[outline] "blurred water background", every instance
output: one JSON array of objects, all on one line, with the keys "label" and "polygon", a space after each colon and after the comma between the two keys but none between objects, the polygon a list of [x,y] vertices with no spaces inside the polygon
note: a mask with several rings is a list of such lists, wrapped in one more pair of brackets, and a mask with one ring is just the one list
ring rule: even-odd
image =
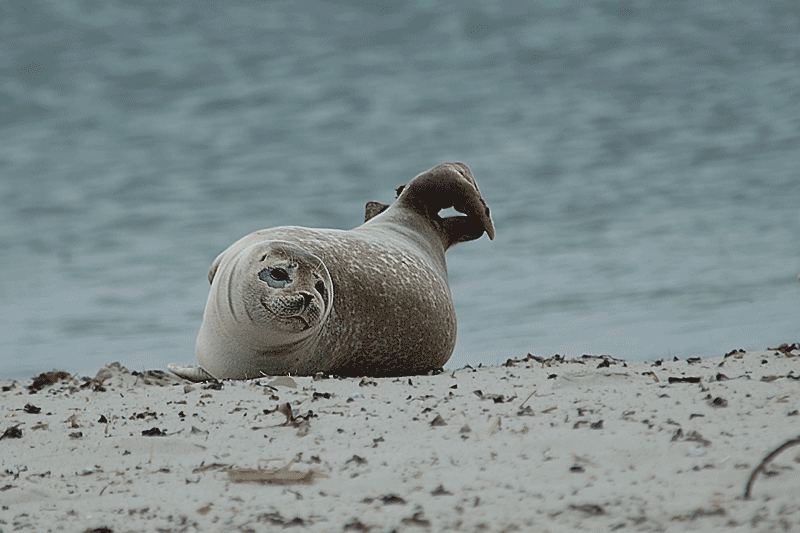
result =
[{"label": "blurred water background", "polygon": [[800,317],[800,4],[793,0],[764,3],[670,2],[549,2],[468,0],[459,2],[160,2],[7,0],[0,9],[0,375],[14,378],[57,367],[89,374],[112,359],[139,370],[194,359],[193,347],[207,292],[206,272],[212,259],[232,241],[255,229],[284,224],[344,228],[360,224],[365,200],[392,200],[394,187],[440,161],[460,160],[470,164],[495,217],[498,238],[460,245],[448,254],[452,289],[459,318],[459,342],[449,366],[498,362],[515,355],[605,353],[634,359],[719,354],[736,347],[755,348],[797,339]]}]

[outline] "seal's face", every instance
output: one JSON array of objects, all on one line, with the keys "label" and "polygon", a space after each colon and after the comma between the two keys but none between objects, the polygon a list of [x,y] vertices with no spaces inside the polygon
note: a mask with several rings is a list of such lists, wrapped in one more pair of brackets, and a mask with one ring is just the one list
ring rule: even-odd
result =
[{"label": "seal's face", "polygon": [[237,267],[237,277],[242,283],[242,304],[248,317],[252,322],[273,332],[298,333],[317,328],[325,320],[332,304],[333,287],[329,272],[321,260],[297,245],[279,241],[269,241],[249,248]]}]

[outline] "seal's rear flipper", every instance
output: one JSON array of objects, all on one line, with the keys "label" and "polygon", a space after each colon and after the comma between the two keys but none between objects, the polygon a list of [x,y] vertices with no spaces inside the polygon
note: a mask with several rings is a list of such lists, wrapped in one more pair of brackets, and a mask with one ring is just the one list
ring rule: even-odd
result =
[{"label": "seal's rear flipper", "polygon": [[203,369],[197,366],[187,366],[176,364],[168,364],[168,370],[179,377],[194,382],[215,381],[215,378],[209,374]]},{"label": "seal's rear flipper", "polygon": [[[468,167],[462,163],[454,162],[441,164],[415,177],[406,186],[399,190],[398,203],[421,213],[438,222],[447,239],[447,247],[459,242],[477,239],[485,232],[491,240],[496,236],[489,209],[481,195],[474,177]],[[452,207],[467,216],[460,216],[444,218],[439,217],[438,212]]]}]

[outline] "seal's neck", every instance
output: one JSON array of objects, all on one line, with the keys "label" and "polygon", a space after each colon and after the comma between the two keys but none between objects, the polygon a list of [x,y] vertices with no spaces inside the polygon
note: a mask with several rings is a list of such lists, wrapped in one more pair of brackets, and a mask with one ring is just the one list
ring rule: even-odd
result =
[{"label": "seal's neck", "polygon": [[441,227],[436,223],[436,218],[421,214],[417,211],[395,203],[383,212],[366,222],[362,227],[368,227],[372,230],[385,231],[394,235],[399,235],[416,247],[425,250],[428,256],[437,261],[442,269],[446,271],[445,262],[445,252],[448,246],[448,238],[442,231]]}]

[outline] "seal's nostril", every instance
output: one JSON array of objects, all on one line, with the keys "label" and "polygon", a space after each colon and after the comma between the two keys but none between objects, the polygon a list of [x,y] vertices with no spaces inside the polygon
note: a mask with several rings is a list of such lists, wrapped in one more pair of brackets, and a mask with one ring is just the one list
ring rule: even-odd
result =
[{"label": "seal's nostril", "polygon": [[306,308],[310,305],[314,298],[312,294],[305,292],[301,292],[303,293],[300,293],[303,298],[304,302],[304,307],[307,307]]}]

